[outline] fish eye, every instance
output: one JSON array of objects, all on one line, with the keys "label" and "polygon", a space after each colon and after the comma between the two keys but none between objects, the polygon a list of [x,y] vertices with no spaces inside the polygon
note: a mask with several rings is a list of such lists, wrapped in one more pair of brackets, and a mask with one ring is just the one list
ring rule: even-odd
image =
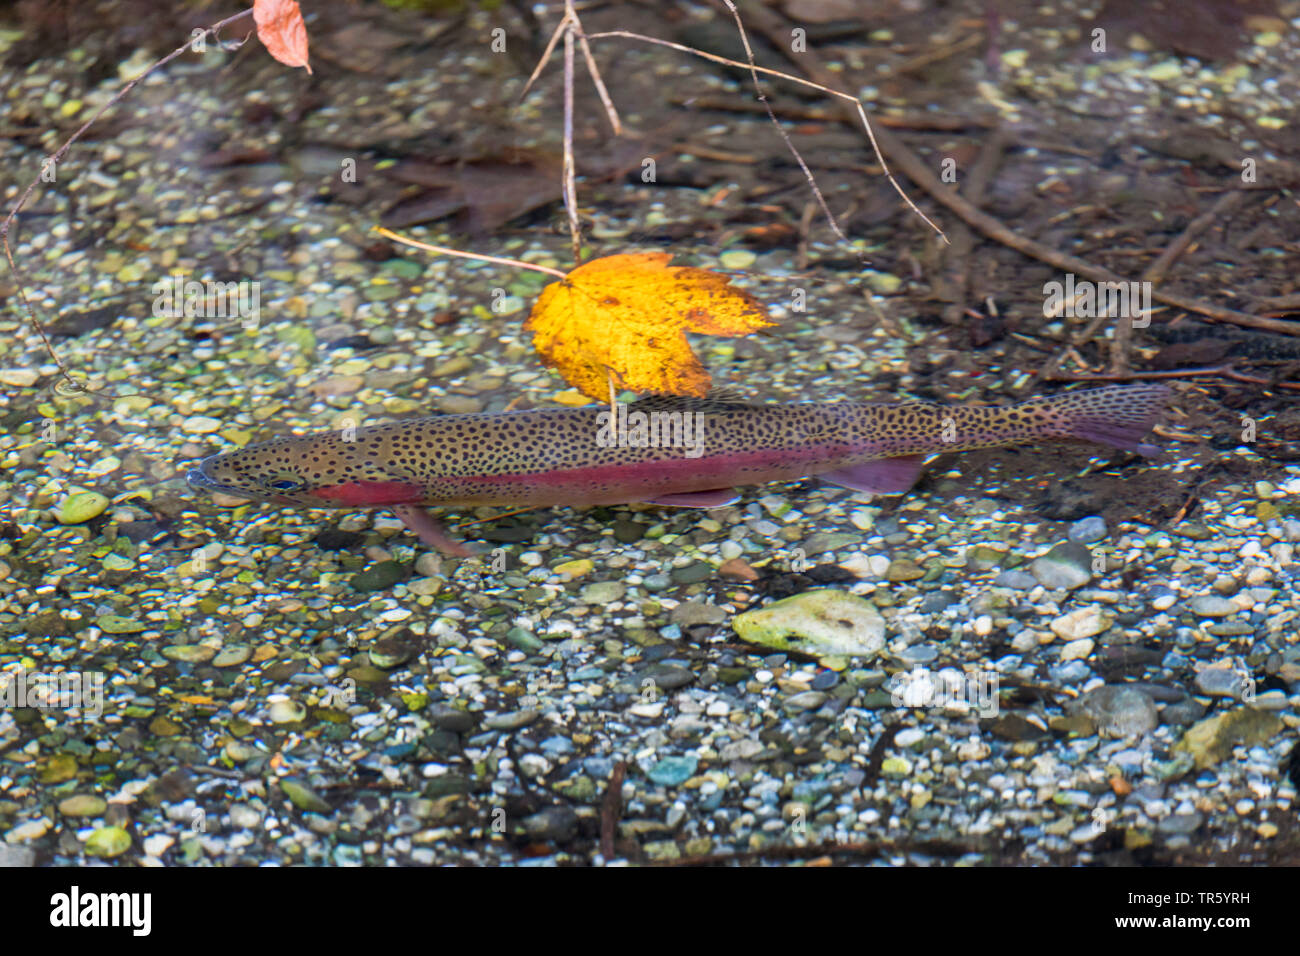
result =
[{"label": "fish eye", "polygon": [[285,477],[279,478],[271,479],[264,482],[265,486],[273,490],[285,492],[297,490],[304,483],[297,479]]}]

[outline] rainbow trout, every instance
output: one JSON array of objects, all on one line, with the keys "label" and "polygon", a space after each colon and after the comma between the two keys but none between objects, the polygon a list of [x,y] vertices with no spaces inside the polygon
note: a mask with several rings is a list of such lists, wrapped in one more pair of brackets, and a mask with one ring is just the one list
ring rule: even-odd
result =
[{"label": "rainbow trout", "polygon": [[871,493],[902,493],[916,482],[926,455],[1055,439],[1090,441],[1149,456],[1159,450],[1142,442],[1166,402],[1168,390],[1164,385],[1132,385],[1076,391],[1002,407],[968,407],[927,404],[809,403],[753,404],[717,399],[648,398],[629,405],[546,409],[422,418],[306,436],[275,439],[204,459],[186,477],[193,487],[289,506],[336,509],[389,508],[424,542],[446,553],[468,555],[464,546],[449,538],[421,506],[587,506],[643,502],[682,507],[716,507],[737,500],[733,487],[817,477],[834,484]]}]

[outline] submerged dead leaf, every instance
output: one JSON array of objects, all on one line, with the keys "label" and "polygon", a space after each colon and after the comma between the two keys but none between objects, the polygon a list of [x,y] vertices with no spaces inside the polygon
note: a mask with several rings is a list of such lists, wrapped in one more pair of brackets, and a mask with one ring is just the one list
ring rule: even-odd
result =
[{"label": "submerged dead leaf", "polygon": [[704,397],[712,380],[687,343],[686,332],[739,337],[771,325],[763,306],[750,294],[731,287],[727,276],[694,267],[669,267],[670,253],[637,253],[607,256],[583,264],[543,290],[524,327],[534,333],[534,344],[540,355],[570,383],[592,399],[608,399],[608,369],[620,387],[637,391]]}]

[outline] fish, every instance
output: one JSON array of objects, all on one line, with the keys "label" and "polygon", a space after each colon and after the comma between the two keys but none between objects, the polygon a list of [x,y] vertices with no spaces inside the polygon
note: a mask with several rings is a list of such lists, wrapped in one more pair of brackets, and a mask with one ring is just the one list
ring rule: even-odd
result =
[{"label": "fish", "polygon": [[423,543],[452,556],[470,556],[423,508],[594,506],[644,502],[666,506],[712,508],[738,501],[737,488],[812,477],[864,493],[899,494],[912,488],[930,454],[1057,440],[1091,442],[1150,457],[1161,450],[1143,441],[1168,401],[1169,389],[1156,383],[1071,391],[1003,406],[955,406],[927,403],[752,403],[726,396],[698,399],[655,396],[627,404],[446,415],[397,421],[299,437],[280,437],[204,458],[185,475],[192,488],[286,506],[325,509],[390,509]]}]

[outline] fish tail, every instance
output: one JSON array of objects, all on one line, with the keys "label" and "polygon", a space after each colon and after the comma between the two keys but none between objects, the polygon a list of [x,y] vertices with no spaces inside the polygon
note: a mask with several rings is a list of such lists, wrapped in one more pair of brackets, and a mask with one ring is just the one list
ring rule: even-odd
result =
[{"label": "fish tail", "polygon": [[1168,386],[1157,384],[1115,386],[1071,392],[1048,398],[1025,403],[1022,407],[1033,409],[1043,421],[1044,433],[1050,437],[1091,441],[1147,456],[1159,455],[1161,448],[1141,441],[1149,432],[1166,405],[1170,391]]}]

